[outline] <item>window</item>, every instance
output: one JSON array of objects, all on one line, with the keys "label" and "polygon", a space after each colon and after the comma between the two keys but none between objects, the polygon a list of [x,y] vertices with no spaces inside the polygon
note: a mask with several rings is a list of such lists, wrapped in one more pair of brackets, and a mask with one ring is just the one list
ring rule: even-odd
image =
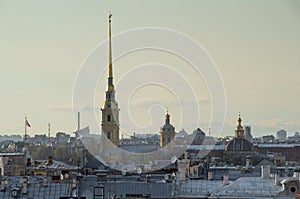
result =
[{"label": "window", "polygon": [[12,160],[8,160],[7,163],[7,165],[12,165]]},{"label": "window", "polygon": [[163,137],[162,140],[163,143],[165,143],[165,137]]},{"label": "window", "polygon": [[111,115],[107,115],[107,121],[111,121]]},{"label": "window", "polygon": [[107,132],[107,138],[110,139],[111,139],[111,133],[109,132]]},{"label": "window", "polygon": [[169,136],[168,139],[168,143],[171,142],[171,138]]}]

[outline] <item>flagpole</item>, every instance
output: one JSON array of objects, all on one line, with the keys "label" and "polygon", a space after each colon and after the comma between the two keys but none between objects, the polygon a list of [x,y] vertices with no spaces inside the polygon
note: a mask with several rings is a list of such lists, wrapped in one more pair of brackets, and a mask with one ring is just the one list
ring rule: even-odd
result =
[{"label": "flagpole", "polygon": [[26,143],[27,133],[27,122],[26,124],[27,118],[25,116],[25,123],[24,121],[25,127],[25,131],[24,140]]},{"label": "flagpole", "polygon": [[24,139],[23,139],[26,143],[26,139],[27,129],[26,118],[25,116],[25,121],[24,122],[25,126],[25,130]]}]

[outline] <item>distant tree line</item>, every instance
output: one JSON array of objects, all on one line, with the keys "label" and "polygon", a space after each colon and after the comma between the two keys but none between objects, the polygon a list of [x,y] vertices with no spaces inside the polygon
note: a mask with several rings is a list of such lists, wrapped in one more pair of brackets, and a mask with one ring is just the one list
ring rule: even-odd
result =
[{"label": "distant tree line", "polygon": [[52,156],[54,160],[55,160],[63,162],[70,164],[76,165],[79,163],[77,162],[82,162],[83,154],[78,151],[78,149],[74,149],[74,147],[72,150],[67,146],[62,145],[55,147],[44,145],[28,145],[27,147],[30,155],[33,160],[44,160],[48,159],[48,157]]}]

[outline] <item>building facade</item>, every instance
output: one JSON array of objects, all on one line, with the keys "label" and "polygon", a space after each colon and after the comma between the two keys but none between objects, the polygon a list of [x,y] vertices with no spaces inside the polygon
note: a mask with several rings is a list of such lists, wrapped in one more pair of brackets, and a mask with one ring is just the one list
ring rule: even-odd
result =
[{"label": "building facade", "polygon": [[26,162],[25,157],[25,153],[21,152],[18,152],[14,153],[0,153],[0,166],[1,176],[24,176],[25,174],[26,167],[25,162]]},{"label": "building facade", "polygon": [[279,130],[278,132],[277,130],[276,137],[277,139],[281,141],[285,141],[287,137],[287,132],[284,130]]}]

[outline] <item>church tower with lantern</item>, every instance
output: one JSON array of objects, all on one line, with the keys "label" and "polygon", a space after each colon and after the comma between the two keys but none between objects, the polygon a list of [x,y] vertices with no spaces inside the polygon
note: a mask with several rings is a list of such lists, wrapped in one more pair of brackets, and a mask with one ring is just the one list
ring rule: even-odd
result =
[{"label": "church tower with lantern", "polygon": [[164,126],[161,128],[160,135],[160,147],[163,147],[170,143],[175,137],[175,130],[174,126],[170,123],[170,116],[168,112],[167,110],[167,112]]},{"label": "church tower with lantern", "polygon": [[241,123],[242,121],[240,114],[239,115],[238,120],[238,124],[235,131],[235,136],[226,146],[225,150],[228,151],[232,151],[236,152],[241,151],[252,151],[252,144],[246,139],[245,138],[245,132],[243,127]]},{"label": "church tower with lantern", "polygon": [[238,124],[235,131],[235,137],[238,138],[245,138],[245,132],[243,126],[241,124],[242,120],[240,115],[239,113]]},{"label": "church tower with lantern", "polygon": [[113,78],[112,57],[111,36],[111,20],[112,14],[109,14],[109,32],[108,30],[109,38],[108,60],[108,83],[107,90],[105,93],[105,101],[103,107],[102,109],[101,107],[102,115],[102,134],[106,136],[113,144],[118,145],[120,144],[119,135],[119,110],[117,101],[115,99],[115,89],[113,83]]}]

